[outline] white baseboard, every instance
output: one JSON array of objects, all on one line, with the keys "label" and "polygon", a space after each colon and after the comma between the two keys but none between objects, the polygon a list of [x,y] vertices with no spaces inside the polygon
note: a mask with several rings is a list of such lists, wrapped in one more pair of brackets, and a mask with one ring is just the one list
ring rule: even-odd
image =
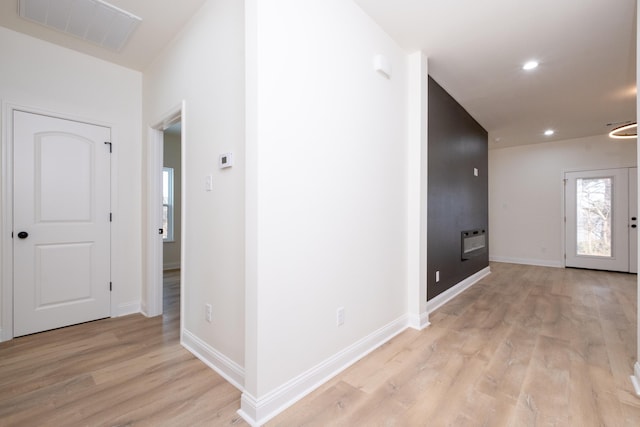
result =
[{"label": "white baseboard", "polygon": [[141,304],[140,311],[145,317],[150,317],[147,310],[147,306],[145,301],[144,300]]},{"label": "white baseboard", "polygon": [[490,261],[497,262],[528,265],[559,268],[563,268],[563,263],[560,261],[547,260],[533,259],[517,258],[496,256],[489,256]]},{"label": "white baseboard", "polygon": [[420,331],[424,329],[430,325],[429,319],[429,315],[428,311],[416,315],[412,314],[408,315],[408,326],[416,330]]},{"label": "white baseboard", "polygon": [[406,329],[409,323],[408,314],[403,316],[382,327],[316,366],[296,377],[264,396],[258,399],[244,391],[241,398],[241,408],[237,413],[252,426],[258,426],[262,425],[339,373]]},{"label": "white baseboard", "polygon": [[242,391],[244,387],[244,368],[239,365],[209,345],[187,330],[183,328],[181,343],[184,347],[238,389]]},{"label": "white baseboard", "polygon": [[141,306],[140,301],[133,301],[129,302],[120,304],[116,307],[116,313],[114,313],[112,317],[119,317],[142,312],[141,311]]},{"label": "white baseboard", "polygon": [[638,362],[637,361],[634,365],[634,374],[630,378],[634,388],[636,395],[640,396],[640,363]]},{"label": "white baseboard", "polygon": [[180,269],[181,266],[179,261],[177,262],[175,262],[163,264],[163,270],[169,270]]},{"label": "white baseboard", "polygon": [[427,301],[427,312],[432,312],[446,303],[491,273],[490,267],[487,267],[472,275],[435,297]]}]

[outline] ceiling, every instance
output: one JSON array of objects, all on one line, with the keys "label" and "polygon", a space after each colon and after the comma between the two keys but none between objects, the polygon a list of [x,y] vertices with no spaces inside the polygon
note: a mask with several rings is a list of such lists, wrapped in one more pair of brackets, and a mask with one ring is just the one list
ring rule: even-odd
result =
[{"label": "ceiling", "polygon": [[[108,3],[143,19],[132,35],[130,42],[119,52],[109,50],[80,39],[26,20],[18,16],[18,0],[0,0],[0,26],[8,28],[38,38],[130,68],[141,71],[152,62],[169,43],[203,4],[207,0],[104,0]],[[49,0],[56,2],[65,3],[71,0]]]},{"label": "ceiling", "polygon": [[[449,0],[355,0],[393,39],[408,51],[423,50],[429,58],[429,74],[449,92],[489,133],[490,148],[494,148],[606,134],[612,127],[608,123],[636,120],[635,86],[636,45],[635,0]],[[540,62],[539,68],[526,72],[520,67],[532,58]],[[545,129],[554,129],[556,133],[549,138],[544,135]]]},{"label": "ceiling", "polygon": [[[635,64],[636,56],[635,0],[448,0],[353,0],[408,52],[423,50],[429,58],[429,74],[440,84],[489,132],[490,148],[495,148],[605,134],[615,126],[609,124],[636,120]],[[45,40],[142,72],[169,43],[206,0],[106,0],[111,4],[141,17],[142,22],[121,52],[114,52],[22,19],[18,15],[18,0],[2,0],[0,4],[0,25]],[[539,61],[539,67],[530,71],[521,70],[523,63],[532,59]],[[546,129],[554,129],[556,133],[549,137],[543,134]]]}]

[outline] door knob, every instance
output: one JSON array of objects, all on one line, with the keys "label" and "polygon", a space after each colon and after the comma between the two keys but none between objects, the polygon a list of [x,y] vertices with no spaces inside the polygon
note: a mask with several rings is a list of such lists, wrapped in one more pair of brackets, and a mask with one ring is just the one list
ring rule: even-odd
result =
[{"label": "door knob", "polygon": [[24,239],[28,237],[28,233],[24,231],[20,231],[22,232],[19,232],[17,236],[21,239]]},{"label": "door knob", "polygon": [[631,226],[632,228],[636,228],[638,226],[636,224],[632,224]]},{"label": "door knob", "polygon": [[631,220],[636,221],[637,219],[637,217],[633,216],[635,217],[631,217]]}]

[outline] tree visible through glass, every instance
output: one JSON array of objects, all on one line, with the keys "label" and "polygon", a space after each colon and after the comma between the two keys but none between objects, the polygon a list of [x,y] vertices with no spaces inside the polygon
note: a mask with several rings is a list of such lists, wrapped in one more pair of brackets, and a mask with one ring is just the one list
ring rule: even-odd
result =
[{"label": "tree visible through glass", "polygon": [[613,177],[605,178],[585,178],[576,180],[577,218],[577,254],[590,256],[611,257],[612,245],[612,187]]}]

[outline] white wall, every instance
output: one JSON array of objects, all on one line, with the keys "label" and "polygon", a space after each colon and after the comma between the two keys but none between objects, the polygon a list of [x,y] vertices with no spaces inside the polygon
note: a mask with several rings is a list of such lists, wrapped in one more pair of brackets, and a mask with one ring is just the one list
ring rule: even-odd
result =
[{"label": "white wall", "polygon": [[181,148],[180,135],[172,132],[164,132],[164,150],[163,162],[165,167],[173,168],[174,172],[174,205],[173,228],[173,241],[167,241],[163,242],[163,269],[178,268],[180,265],[181,248],[180,244],[181,238],[181,173]]},{"label": "white wall", "polygon": [[[183,317],[183,329],[202,344],[204,349],[242,367],[244,361],[244,111],[243,2],[235,0],[210,0],[203,6],[177,38],[144,73],[143,106],[145,125],[152,126],[164,118],[168,112],[185,101],[185,114],[182,118],[183,130],[186,134],[182,141],[183,149],[184,178],[182,195],[185,205],[183,212]],[[219,153],[234,152],[235,166],[220,171],[217,165]],[[205,321],[204,306],[207,302],[213,305],[212,324]],[[213,191],[205,191],[205,179],[206,175],[213,175]]]},{"label": "white wall", "polygon": [[[5,143],[10,143],[10,137],[6,133],[8,117],[6,113],[10,105],[18,105],[31,109],[88,121],[93,121],[111,126],[114,149],[112,160],[115,166],[113,181],[116,185],[112,207],[114,215],[113,236],[112,278],[114,289],[112,295],[112,313],[116,315],[139,311],[141,274],[140,206],[141,118],[141,73],[118,66],[0,27],[0,56],[2,63],[0,75],[0,98],[3,103],[2,132]],[[3,247],[7,251],[5,239],[10,238],[11,229],[2,229]],[[1,315],[5,324],[8,309]],[[3,276],[5,280],[12,280],[6,277],[6,265],[2,264],[5,269]],[[5,307],[11,301],[3,301],[1,306]],[[10,160],[3,157],[3,166]],[[6,178],[3,167],[2,180]]]},{"label": "white wall", "polygon": [[604,135],[600,136],[489,150],[489,214],[490,256],[492,260],[554,266],[563,266],[563,173],[573,171],[636,166],[636,140],[613,140]]},{"label": "white wall", "polygon": [[[247,326],[245,402],[264,399],[338,354],[407,314],[407,234],[407,55],[351,1],[250,0],[246,2],[247,33]],[[373,71],[374,55],[383,53],[394,67],[391,80]],[[344,326],[336,326],[336,308],[345,307],[346,319]]]}]

